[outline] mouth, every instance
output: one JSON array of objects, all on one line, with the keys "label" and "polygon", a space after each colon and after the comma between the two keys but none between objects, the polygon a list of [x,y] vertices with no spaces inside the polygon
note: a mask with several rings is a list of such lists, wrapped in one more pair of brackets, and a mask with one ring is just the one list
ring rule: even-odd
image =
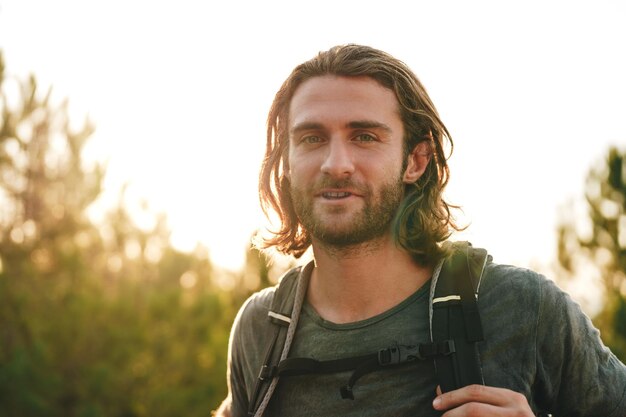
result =
[{"label": "mouth", "polygon": [[323,198],[331,200],[336,200],[345,198],[349,197],[354,194],[349,192],[337,191],[329,191],[327,192],[322,192],[321,195]]}]

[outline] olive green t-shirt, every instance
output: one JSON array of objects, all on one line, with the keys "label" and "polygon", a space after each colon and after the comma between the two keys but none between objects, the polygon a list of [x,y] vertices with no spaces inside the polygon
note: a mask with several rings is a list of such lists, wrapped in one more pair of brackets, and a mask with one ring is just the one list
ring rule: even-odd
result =
[{"label": "olive green t-shirt", "polygon": [[[435,415],[431,404],[435,394],[436,385],[433,361],[416,362],[366,374],[357,381],[353,390],[354,400],[341,399],[340,388],[348,382],[351,371],[327,375],[307,375],[282,378],[268,407],[267,416],[362,416],[367,415],[388,416],[410,416],[417,409],[425,411],[421,416]],[[429,341],[428,312],[428,284],[400,304],[384,313],[366,320],[348,324],[336,324],[323,320],[308,303],[304,305],[290,354],[291,357],[309,357],[319,360],[327,360],[366,355],[395,344],[412,346]],[[362,413],[364,409],[369,410],[366,414]]]}]

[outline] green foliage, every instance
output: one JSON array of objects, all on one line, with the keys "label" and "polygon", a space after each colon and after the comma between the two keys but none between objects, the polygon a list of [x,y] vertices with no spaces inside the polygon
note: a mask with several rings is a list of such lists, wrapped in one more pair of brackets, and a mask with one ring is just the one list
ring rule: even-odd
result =
[{"label": "green foliage", "polygon": [[587,210],[587,227],[577,227],[575,219],[564,222],[559,228],[558,256],[560,265],[570,274],[575,274],[583,268],[595,271],[602,284],[604,296],[603,307],[594,320],[601,332],[603,340],[622,360],[626,360],[626,150],[611,148],[607,153],[606,159],[598,166],[591,170],[587,178],[585,191]]},{"label": "green foliage", "polygon": [[204,252],[182,253],[171,248],[165,216],[158,216],[153,228],[145,230],[135,225],[125,209],[123,191],[117,207],[111,210],[103,224],[93,224],[86,215],[86,210],[100,194],[104,172],[102,165],[86,166],[81,154],[94,128],[87,121],[77,130],[71,128],[67,112],[67,101],[54,105],[50,90],[41,92],[33,76],[25,82],[5,77],[3,59],[0,53],[0,280],[0,415],[8,417],[53,416],[63,417],[206,416],[226,394],[225,369],[229,330],[242,296],[223,291],[215,284],[217,273]]}]

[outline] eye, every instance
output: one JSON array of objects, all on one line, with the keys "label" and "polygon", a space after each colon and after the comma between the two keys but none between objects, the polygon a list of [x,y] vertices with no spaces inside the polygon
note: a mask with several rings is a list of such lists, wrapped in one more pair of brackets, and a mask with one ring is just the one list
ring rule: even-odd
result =
[{"label": "eye", "polygon": [[304,143],[311,144],[317,144],[322,142],[323,140],[321,137],[313,135],[309,136],[306,136],[302,138],[302,142]]},{"label": "eye", "polygon": [[355,136],[354,140],[360,142],[365,143],[370,142],[374,142],[377,140],[376,137],[366,133],[363,133],[356,136]]}]

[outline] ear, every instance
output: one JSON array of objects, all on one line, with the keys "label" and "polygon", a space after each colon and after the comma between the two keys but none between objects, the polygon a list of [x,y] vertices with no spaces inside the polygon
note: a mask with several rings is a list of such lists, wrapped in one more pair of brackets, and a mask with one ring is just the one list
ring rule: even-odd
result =
[{"label": "ear", "polygon": [[408,156],[407,167],[403,176],[403,182],[408,184],[413,183],[421,177],[425,171],[431,158],[432,154],[429,142],[425,140],[417,144],[413,150]]}]

